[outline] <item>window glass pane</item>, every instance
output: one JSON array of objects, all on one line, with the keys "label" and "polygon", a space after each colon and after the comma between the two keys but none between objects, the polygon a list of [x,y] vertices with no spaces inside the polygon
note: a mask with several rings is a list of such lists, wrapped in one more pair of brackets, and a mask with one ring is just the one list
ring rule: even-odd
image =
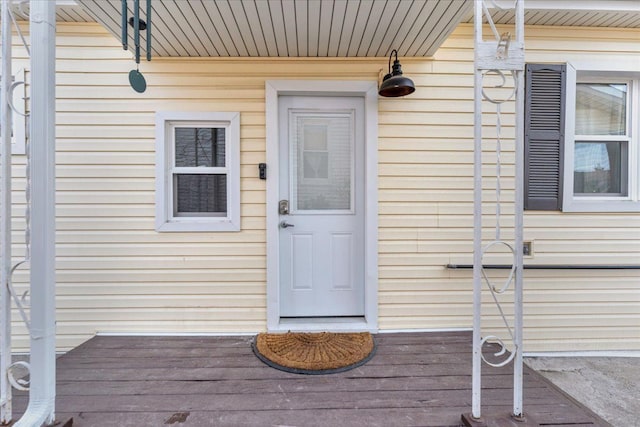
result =
[{"label": "window glass pane", "polygon": [[305,179],[319,178],[328,179],[329,172],[328,157],[327,125],[322,125],[306,124],[303,128],[303,145],[302,162],[303,175]]},{"label": "window glass pane", "polygon": [[225,128],[195,128],[181,127],[175,129],[175,163],[176,167],[225,167]]},{"label": "window glass pane", "polygon": [[227,213],[227,176],[223,174],[176,174],[174,184],[177,210],[173,213],[177,216],[199,216],[194,214],[200,213],[203,216],[219,216]]},{"label": "window glass pane", "polygon": [[575,131],[577,135],[626,135],[626,102],[627,84],[589,83],[578,83],[576,89],[576,114]]},{"label": "window glass pane", "polygon": [[576,142],[574,157],[574,193],[588,195],[598,194],[603,195],[616,195],[627,196],[626,186],[628,165],[627,142]]},{"label": "window glass pane", "polygon": [[319,111],[315,113],[294,113],[292,123],[293,127],[291,135],[291,166],[293,174],[292,203],[293,209],[297,211],[308,210],[351,210],[353,186],[352,178],[353,166],[353,120],[351,114],[326,113]]}]

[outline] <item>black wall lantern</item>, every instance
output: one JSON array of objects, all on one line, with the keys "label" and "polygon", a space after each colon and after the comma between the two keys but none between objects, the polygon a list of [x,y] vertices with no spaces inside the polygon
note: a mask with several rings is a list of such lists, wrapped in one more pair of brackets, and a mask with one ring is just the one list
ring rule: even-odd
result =
[{"label": "black wall lantern", "polygon": [[[401,69],[401,65],[398,59],[397,50],[393,49],[389,57],[389,64],[388,73],[384,77],[382,83],[379,88],[379,95],[385,97],[398,97],[407,95],[413,93],[415,90],[415,86],[412,80],[407,77],[404,77]],[[395,54],[395,59],[392,68],[391,63],[391,59]]]}]

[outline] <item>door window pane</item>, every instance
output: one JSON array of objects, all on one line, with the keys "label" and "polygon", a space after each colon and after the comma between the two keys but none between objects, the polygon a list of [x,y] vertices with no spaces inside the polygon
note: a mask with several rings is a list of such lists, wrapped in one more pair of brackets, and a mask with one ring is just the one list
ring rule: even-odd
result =
[{"label": "door window pane", "polygon": [[226,214],[227,208],[227,177],[223,174],[177,174],[175,177],[175,195],[177,210],[173,215],[180,216],[217,216]]},{"label": "door window pane", "polygon": [[578,83],[576,89],[576,106],[575,129],[576,135],[626,135],[626,121],[627,85],[612,83]]},{"label": "door window pane", "polygon": [[574,157],[574,195],[603,195],[626,196],[627,192],[626,186],[628,165],[627,142],[576,142]]},{"label": "door window pane", "polygon": [[225,167],[225,128],[201,128],[179,127],[175,129],[175,167]]},{"label": "door window pane", "polygon": [[292,192],[292,206],[294,210],[352,210],[353,177],[353,121],[351,113],[338,114],[334,113],[326,114],[320,113],[293,113],[290,141],[291,150]]},{"label": "door window pane", "polygon": [[327,129],[327,125],[318,125],[308,124],[304,126],[303,132],[304,134],[301,142],[303,145],[303,172],[302,174],[305,179],[312,179],[317,178],[324,179],[328,179],[329,175]]}]

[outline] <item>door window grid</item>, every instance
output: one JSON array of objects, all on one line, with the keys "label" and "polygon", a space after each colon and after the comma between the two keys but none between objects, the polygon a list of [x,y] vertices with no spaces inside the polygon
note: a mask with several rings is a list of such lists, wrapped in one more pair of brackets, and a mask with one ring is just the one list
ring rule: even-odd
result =
[{"label": "door window grid", "polygon": [[[292,212],[300,214],[309,213],[333,213],[340,212],[353,213],[354,157],[354,111],[324,113],[320,112],[314,113],[290,110],[290,165],[292,173],[290,179]],[[322,156],[326,150],[326,164],[327,178],[322,178],[323,160]],[[305,140],[309,135],[310,141]]]}]

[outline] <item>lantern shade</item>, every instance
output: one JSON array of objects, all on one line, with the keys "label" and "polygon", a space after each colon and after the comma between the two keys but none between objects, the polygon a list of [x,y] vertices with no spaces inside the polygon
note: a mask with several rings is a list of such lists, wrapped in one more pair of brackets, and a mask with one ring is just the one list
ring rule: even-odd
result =
[{"label": "lantern shade", "polygon": [[412,80],[408,78],[401,75],[393,76],[383,81],[379,89],[379,95],[385,97],[398,97],[407,95],[413,93],[415,90],[415,86]]},{"label": "lantern shade", "polygon": [[[397,52],[394,48],[389,58],[389,74],[385,75],[379,89],[379,95],[385,97],[398,97],[407,95],[413,93],[415,90],[415,86],[412,80],[407,77],[404,77],[402,72],[401,65],[397,57]],[[395,53],[395,59],[391,70],[391,58]]]}]

